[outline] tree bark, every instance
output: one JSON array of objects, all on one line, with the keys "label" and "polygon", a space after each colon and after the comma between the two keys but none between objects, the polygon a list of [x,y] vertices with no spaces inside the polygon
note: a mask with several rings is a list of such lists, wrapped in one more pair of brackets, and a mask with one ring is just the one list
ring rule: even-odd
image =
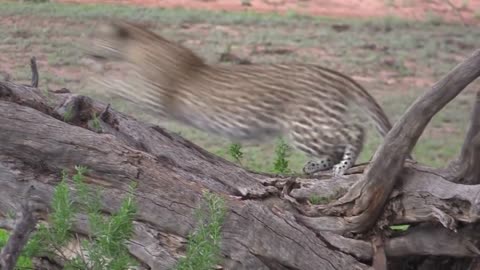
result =
[{"label": "tree bark", "polygon": [[[313,177],[272,175],[251,172],[206,151],[177,135],[158,126],[148,125],[116,111],[107,105],[84,96],[76,95],[65,89],[48,93],[37,88],[0,81],[0,221],[0,226],[9,228],[8,213],[21,209],[23,198],[20,194],[26,187],[34,186],[42,203],[49,204],[54,186],[60,181],[60,173],[64,168],[71,172],[76,164],[89,168],[86,180],[89,185],[103,188],[102,210],[109,214],[117,209],[131,182],[136,181],[135,198],[139,206],[135,222],[135,233],[129,244],[129,251],[148,269],[171,269],[184,253],[187,235],[197,226],[194,212],[202,203],[203,191],[208,190],[224,197],[228,208],[226,219],[222,229],[222,265],[225,269],[370,269],[372,264],[383,270],[387,263],[410,256],[444,256],[450,258],[476,258],[480,253],[477,244],[479,239],[477,222],[480,215],[480,187],[477,174],[478,113],[473,113],[472,125],[465,141],[476,148],[464,147],[458,159],[469,161],[452,164],[441,171],[405,160],[431,118],[480,74],[480,51],[476,51],[471,57],[457,67],[411,106],[395,125],[375,154],[371,163],[355,166],[344,177],[332,178],[328,172]],[[89,234],[85,218],[79,215],[74,231],[80,234]],[[402,234],[389,231],[388,225],[410,223],[413,227]],[[315,194],[331,200],[327,205],[312,205],[307,202]],[[456,183],[463,181],[469,185]]]}]

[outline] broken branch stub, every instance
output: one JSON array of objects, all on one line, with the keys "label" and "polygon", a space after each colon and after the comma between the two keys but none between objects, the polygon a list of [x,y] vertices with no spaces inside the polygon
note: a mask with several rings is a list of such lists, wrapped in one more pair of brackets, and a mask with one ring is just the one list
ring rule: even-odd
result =
[{"label": "broken branch stub", "polygon": [[11,270],[15,269],[16,264],[22,250],[27,243],[30,235],[34,230],[39,218],[38,212],[47,210],[46,206],[34,196],[35,188],[31,185],[24,193],[24,200],[19,207],[21,211],[17,214],[19,217],[11,234],[6,244],[2,249],[0,255],[0,269],[5,270]]},{"label": "broken branch stub", "polygon": [[480,184],[480,110],[480,91],[477,91],[474,106],[472,110],[470,124],[458,159],[451,162],[448,169],[454,171],[450,181],[466,184]]}]

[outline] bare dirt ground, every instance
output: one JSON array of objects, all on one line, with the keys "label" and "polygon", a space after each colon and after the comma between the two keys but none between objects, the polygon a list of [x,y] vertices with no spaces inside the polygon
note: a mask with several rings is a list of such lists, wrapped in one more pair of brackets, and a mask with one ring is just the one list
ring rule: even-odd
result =
[{"label": "bare dirt ground", "polygon": [[480,9],[480,0],[471,1],[459,0],[402,0],[398,1],[392,0],[388,1],[384,0],[58,0],[58,2],[101,3],[129,4],[138,6],[163,7],[167,8],[178,7],[213,10],[237,11],[244,10],[254,10],[260,12],[297,12],[302,14],[343,17],[379,17],[389,15],[418,20],[424,20],[431,14],[435,14],[449,21],[456,21],[461,20],[468,23],[475,23],[479,21],[476,11]]}]

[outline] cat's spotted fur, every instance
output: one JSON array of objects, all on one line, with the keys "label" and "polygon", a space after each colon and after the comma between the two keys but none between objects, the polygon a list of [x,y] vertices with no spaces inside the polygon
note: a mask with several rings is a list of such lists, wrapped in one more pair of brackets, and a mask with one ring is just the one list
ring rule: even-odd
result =
[{"label": "cat's spotted fur", "polygon": [[[133,65],[141,76],[144,86],[133,90],[118,89],[120,95],[155,112],[161,117],[182,122],[196,128],[227,137],[233,140],[270,139],[282,135],[288,136],[295,147],[316,159],[307,163],[303,170],[308,174],[333,168],[334,175],[341,175],[353,165],[362,149],[364,138],[364,121],[356,117],[366,113],[372,120],[383,137],[392,127],[384,112],[374,99],[360,85],[350,78],[338,72],[316,65],[309,64],[231,65],[217,65],[207,64],[190,50],[139,26],[131,23],[117,21],[101,25],[95,34],[90,54],[101,58],[125,60]],[[358,113],[355,108],[360,109],[362,113]]]}]

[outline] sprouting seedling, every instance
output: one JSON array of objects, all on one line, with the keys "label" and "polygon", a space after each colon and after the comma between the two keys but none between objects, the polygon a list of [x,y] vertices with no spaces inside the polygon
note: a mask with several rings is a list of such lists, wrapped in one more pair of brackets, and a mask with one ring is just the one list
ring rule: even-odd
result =
[{"label": "sprouting seedling", "polygon": [[288,167],[289,163],[287,158],[289,154],[290,148],[286,142],[282,139],[280,139],[276,145],[275,154],[274,166],[273,171],[277,173],[287,173],[290,171]]},{"label": "sprouting seedling", "polygon": [[229,147],[229,151],[228,149],[230,156],[231,156],[235,159],[234,160],[240,164],[241,164],[241,159],[243,158],[243,154],[241,145],[237,143],[232,143]]}]

